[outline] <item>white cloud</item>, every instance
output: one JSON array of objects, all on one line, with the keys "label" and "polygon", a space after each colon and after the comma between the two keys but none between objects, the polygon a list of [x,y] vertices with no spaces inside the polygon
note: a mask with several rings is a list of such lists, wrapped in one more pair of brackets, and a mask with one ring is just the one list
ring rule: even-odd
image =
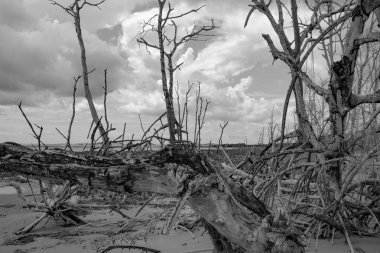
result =
[{"label": "white cloud", "polygon": [[[191,29],[194,22],[198,24],[206,22],[212,17],[221,27],[209,41],[192,42],[178,49],[175,62],[185,62],[175,76],[182,85],[181,91],[182,95],[188,81],[202,83],[202,94],[212,100],[206,120],[205,134],[215,139],[219,129],[219,121],[231,120],[232,136],[237,139],[243,139],[243,129],[255,132],[251,127],[260,128],[275,107],[276,116],[282,106],[283,94],[281,90],[286,90],[286,68],[280,65],[271,66],[270,53],[260,33],[273,33],[263,15],[255,15],[246,29],[242,28],[248,9],[244,0],[240,1],[208,1],[207,6],[195,14],[178,21],[181,33]],[[46,126],[46,133],[51,142],[63,141],[55,130],[56,124],[65,126],[71,114],[71,101],[73,81],[72,77],[81,73],[79,49],[71,17],[58,8],[39,0],[18,1],[14,10],[20,10],[19,19],[7,17],[7,22],[0,23],[0,72],[2,76],[0,83],[0,102],[10,108],[22,98],[26,105],[35,106],[27,108],[33,119],[38,119],[38,123]],[[149,1],[132,1],[106,1],[101,11],[95,8],[86,9],[82,17],[82,30],[85,39],[89,68],[97,68],[96,72],[90,75],[90,84],[99,115],[103,114],[103,69],[107,67],[109,88],[108,101],[108,112],[115,125],[120,125],[126,118],[132,120],[137,113],[151,117],[160,115],[165,109],[160,81],[161,76],[158,51],[151,49],[149,55],[144,47],[140,48],[136,41],[139,30],[139,22],[156,14],[157,8],[147,8],[131,13],[137,3],[143,5]],[[90,121],[87,102],[84,98],[81,80],[78,84],[77,115],[75,123],[76,131],[75,138],[82,140],[80,136],[86,135]],[[118,43],[112,44],[98,38],[96,31],[101,28],[114,26],[121,23],[123,32]],[[176,14],[203,5],[203,1],[180,1],[174,5]],[[22,119],[17,119],[5,110],[0,110],[0,120],[23,125]],[[0,139],[4,139],[5,131],[10,125],[0,126]],[[132,132],[139,132],[139,124],[130,123]],[[17,141],[17,135],[10,135]],[[155,37],[148,37],[154,41]]]},{"label": "white cloud", "polygon": [[179,57],[179,58],[176,64],[180,64],[182,63],[186,65],[191,65],[194,61],[194,49],[190,47]]},{"label": "white cloud", "polygon": [[232,98],[235,99],[243,100],[245,99],[249,99],[249,95],[248,97],[245,93],[248,88],[253,84],[253,78],[250,76],[242,79],[241,79],[240,83],[239,83],[233,87],[228,87],[227,92],[227,96]]},{"label": "white cloud", "polygon": [[160,91],[156,91],[148,93],[141,91],[137,90],[133,90],[129,88],[130,89],[121,89],[111,94],[110,99],[114,101],[112,102],[117,104],[119,110],[123,112],[127,112],[136,114],[140,113],[141,114],[155,115],[160,114],[164,111],[164,102],[162,93]]}]

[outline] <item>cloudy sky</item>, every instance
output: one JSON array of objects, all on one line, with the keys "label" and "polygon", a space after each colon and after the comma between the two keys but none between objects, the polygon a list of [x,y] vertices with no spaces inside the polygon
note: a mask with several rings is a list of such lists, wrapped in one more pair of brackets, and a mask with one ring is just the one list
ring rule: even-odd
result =
[{"label": "cloudy sky", "polygon": [[[249,0],[183,0],[171,2],[176,14],[206,4],[199,12],[179,22],[181,29],[188,29],[193,24],[213,18],[220,29],[207,41],[189,43],[179,49],[174,60],[185,62],[175,76],[180,85],[180,92],[183,96],[188,82],[201,82],[202,96],[211,100],[202,136],[204,142],[212,141],[217,142],[220,132],[219,124],[229,121],[224,137],[224,142],[256,142],[264,125],[268,123],[272,112],[276,120],[280,120],[284,98],[289,82],[288,68],[279,62],[272,64],[272,58],[261,34],[273,33],[264,16],[255,14],[246,29],[242,27],[249,8]],[[71,114],[73,77],[81,74],[80,54],[72,18],[58,7],[52,5],[46,0],[13,0],[0,2],[0,142],[11,141],[28,144],[34,141],[32,134],[16,105],[22,100],[23,107],[31,122],[44,127],[43,140],[47,143],[65,142],[54,128],[58,128],[66,134]],[[97,69],[90,77],[90,86],[99,114],[103,116],[103,70],[108,68],[108,119],[116,129],[114,136],[121,133],[125,121],[127,126],[127,136],[141,137],[141,129],[138,116],[140,113],[145,129],[165,110],[160,80],[158,53],[151,50],[150,54],[136,42],[142,21],[148,19],[157,12],[157,0],[130,0],[126,1],[108,0],[99,8],[87,8],[82,11],[82,29],[85,42],[89,69]],[[85,142],[91,120],[87,103],[83,96],[83,83],[78,82],[76,117],[73,128],[73,142]],[[194,103],[190,107],[190,114],[194,114]],[[62,5],[67,5],[71,1],[61,0]],[[194,101],[194,94],[189,100]]]}]

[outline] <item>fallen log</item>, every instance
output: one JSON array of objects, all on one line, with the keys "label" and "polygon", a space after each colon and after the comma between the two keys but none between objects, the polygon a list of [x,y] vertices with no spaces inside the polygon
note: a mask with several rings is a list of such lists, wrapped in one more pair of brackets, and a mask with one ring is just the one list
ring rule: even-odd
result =
[{"label": "fallen log", "polygon": [[[185,150],[180,147],[169,147],[146,159],[127,161],[119,159],[117,163],[107,161],[103,167],[99,158],[96,163],[86,162],[90,159],[78,154],[67,156],[63,153],[49,152],[42,151],[38,152],[9,143],[0,144],[0,172],[4,172],[27,175],[31,177],[43,178],[55,183],[62,183],[67,180],[72,184],[80,184],[121,193],[136,191],[140,191],[182,195],[189,191],[188,203],[209,224],[223,237],[227,239],[235,248],[239,248],[244,252],[271,252],[275,253],[304,252],[304,246],[300,244],[296,234],[289,230],[291,226],[288,221],[278,222],[265,205],[250,192],[241,185],[230,178],[223,176],[223,168],[215,163],[211,164],[210,160],[193,150]],[[229,168],[229,174],[235,169]],[[226,249],[219,252],[231,252]],[[60,164],[60,159],[65,162]]]}]

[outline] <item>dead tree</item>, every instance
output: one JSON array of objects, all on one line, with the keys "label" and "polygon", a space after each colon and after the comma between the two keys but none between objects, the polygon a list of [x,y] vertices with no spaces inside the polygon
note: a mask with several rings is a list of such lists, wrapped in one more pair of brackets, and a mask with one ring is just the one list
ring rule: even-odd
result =
[{"label": "dead tree", "polygon": [[[357,65],[358,53],[361,47],[369,43],[375,43],[379,46],[380,36],[379,32],[365,32],[365,27],[371,15],[376,15],[378,25],[380,17],[380,0],[369,1],[365,0],[347,1],[323,1],[305,2],[311,11],[310,22],[303,23],[298,14],[298,1],[290,0],[290,11],[282,0],[272,1],[252,0],[251,6],[245,25],[247,24],[254,11],[258,11],[266,16],[274,30],[277,38],[280,43],[280,48],[276,46],[270,35],[266,34],[262,35],[267,43],[274,60],[282,60],[290,69],[292,78],[285,101],[282,130],[283,137],[286,115],[286,111],[291,93],[295,96],[299,135],[300,141],[298,145],[305,145],[314,148],[318,163],[323,164],[321,171],[314,171],[320,176],[322,171],[326,172],[322,178],[326,179],[324,198],[326,207],[325,214],[331,215],[343,227],[348,225],[349,218],[344,210],[346,207],[343,200],[346,195],[347,188],[358,171],[357,167],[353,170],[345,171],[344,161],[348,155],[347,145],[350,141],[347,134],[346,127],[347,116],[350,111],[363,104],[370,103],[380,103],[380,91],[365,95],[354,93],[353,89],[355,69]],[[343,25],[347,25],[347,30],[342,41],[340,60],[330,63],[330,77],[327,87],[323,87],[315,83],[304,70],[304,65],[317,45],[324,41],[329,41]],[[329,114],[325,119],[329,124],[329,130],[326,136],[317,136],[306,110],[304,94],[304,84],[326,101]],[[286,12],[291,20],[292,38],[286,30],[285,19]],[[278,19],[274,16],[272,4],[277,11]],[[348,178],[343,175],[347,173],[351,174]],[[371,150],[376,153],[377,149]]]},{"label": "dead tree", "polygon": [[219,125],[221,129],[221,132],[219,138],[218,145],[218,149],[219,151],[220,147],[222,147],[223,138],[224,130],[227,126],[229,122],[230,121],[224,121],[222,126],[222,124]]},{"label": "dead tree", "polygon": [[77,86],[77,84],[79,80],[82,76],[81,75],[77,77],[74,77],[73,97],[72,112],[72,114],[69,125],[68,130],[67,136],[65,136],[57,127],[56,129],[59,133],[66,141],[65,149],[67,149],[67,147],[70,151],[74,151],[72,149],[70,139],[71,141],[71,136],[72,126],[74,121],[75,115],[76,96]]},{"label": "dead tree", "polygon": [[[174,8],[171,7],[170,3],[167,4],[167,11],[165,11],[166,0],[158,0],[158,5],[159,9],[158,13],[143,23],[142,27],[141,36],[137,40],[138,43],[144,45],[149,53],[149,49],[154,49],[160,51],[160,62],[162,86],[166,105],[168,126],[169,130],[169,138],[171,143],[174,143],[178,124],[175,113],[173,98],[174,73],[179,70],[183,63],[174,64],[174,61],[178,47],[190,41],[204,40],[214,35],[209,33],[217,28],[212,19],[209,25],[194,25],[191,31],[187,32],[185,35],[181,35],[175,20],[179,19],[192,13],[197,13],[203,6],[200,7],[181,14],[173,14]],[[152,33],[158,36],[157,42],[153,42],[145,40],[145,36]]]},{"label": "dead tree", "polygon": [[80,13],[82,9],[86,6],[97,7],[97,8],[106,0],[103,0],[97,3],[91,3],[86,0],[82,1],[80,0],[76,0],[70,5],[66,7],[55,1],[49,0],[51,4],[56,5],[63,9],[67,13],[73,17],[78,41],[80,47],[81,55],[81,60],[83,76],[83,82],[86,99],[87,99],[90,111],[92,116],[93,122],[99,122],[98,130],[99,128],[99,133],[102,137],[104,143],[108,143],[109,141],[108,135],[103,125],[99,120],[99,117],[93,102],[92,95],[90,90],[89,81],[89,73],[87,65],[85,46],[82,33],[81,24],[81,18]]},{"label": "dead tree", "polygon": [[[344,124],[348,112],[358,106],[364,103],[376,103],[380,102],[380,93],[375,93],[367,95],[357,95],[352,92],[353,79],[358,51],[361,45],[368,43],[379,41],[378,33],[364,34],[363,31],[365,23],[368,19],[369,15],[377,9],[380,5],[380,1],[357,1],[356,5],[347,4],[339,7],[335,10],[328,13],[318,15],[318,11],[321,9],[324,2],[317,2],[313,8],[314,12],[311,22],[307,26],[299,24],[298,10],[297,1],[291,0],[291,17],[293,21],[293,28],[294,44],[291,43],[284,29],[284,20],[283,9],[285,5],[280,1],[276,1],[279,17],[277,22],[269,8],[271,1],[268,4],[263,1],[254,0],[251,6],[251,10],[248,17],[249,18],[255,9],[266,15],[275,31],[281,45],[281,50],[275,46],[271,37],[263,33],[263,37],[266,41],[275,60],[279,59],[286,63],[291,70],[292,76],[292,80],[289,90],[294,92],[296,100],[298,122],[302,140],[309,142],[314,148],[326,148],[327,150],[320,158],[324,160],[327,159],[341,157],[344,152],[345,131]],[[326,38],[331,30],[345,22],[349,22],[350,26],[345,38],[342,50],[343,54],[340,61],[332,63],[331,68],[331,76],[328,89],[321,87],[314,83],[311,79],[301,68],[317,44]],[[309,123],[305,105],[305,100],[303,96],[303,85],[304,83],[311,89],[324,98],[329,106],[331,127],[330,132],[332,139],[330,143],[321,143],[317,138],[313,130],[313,126]],[[326,18],[332,17],[337,13],[344,13],[340,17],[335,20],[330,26],[324,29],[317,38],[309,37],[311,32]],[[339,173],[338,168],[335,168],[333,173],[338,173],[334,183],[337,187],[339,184]],[[306,28],[301,30],[301,26]],[[287,96],[287,102],[290,96]]]},{"label": "dead tree", "polygon": [[[201,131],[203,126],[205,122],[205,118],[209,104],[212,102],[207,99],[203,100],[205,99],[201,96],[201,89],[200,82],[198,82],[198,88],[196,91],[196,99],[195,97],[196,102],[195,107],[196,105],[194,128],[194,140],[193,144],[198,147],[199,151],[201,147]],[[205,107],[202,106],[206,105],[205,106]]]},{"label": "dead tree", "polygon": [[28,148],[14,144],[6,143],[0,145],[0,157],[5,157],[0,164],[0,172],[16,173],[44,179],[53,183],[72,185],[79,184],[120,193],[133,191],[169,194],[175,194],[189,203],[192,208],[197,211],[205,221],[218,250],[217,252],[240,252],[269,253],[304,252],[303,247],[299,240],[300,234],[283,213],[270,212],[265,205],[246,188],[241,185],[238,181],[249,179],[249,175],[226,165],[216,163],[200,153],[173,146],[168,147],[146,158],[130,160],[100,157],[72,156],[60,151],[36,152]]},{"label": "dead tree", "polygon": [[104,88],[103,86],[104,92],[104,99],[103,103],[104,109],[104,116],[106,124],[106,131],[108,131],[110,127],[110,126],[107,115],[107,97],[108,93],[107,78],[107,69],[105,69],[104,72]]},{"label": "dead tree", "polygon": [[[186,200],[202,217],[216,247],[218,252],[304,252],[303,245],[300,241],[303,233],[315,227],[316,222],[323,222],[347,235],[352,228],[350,221],[351,215],[343,209],[350,203],[344,198],[363,184],[351,184],[358,170],[379,153],[377,149],[367,153],[366,158],[352,166],[346,175],[345,181],[341,182],[340,166],[349,160],[345,152],[345,127],[344,122],[348,111],[363,103],[380,102],[380,96],[378,92],[368,95],[357,95],[352,92],[352,76],[356,62],[358,48],[363,44],[379,40],[377,34],[363,35],[363,27],[369,14],[376,11],[379,16],[380,1],[358,0],[356,5],[340,5],[334,10],[318,16],[316,11],[309,25],[304,26],[299,23],[296,0],[291,0],[291,15],[293,23],[294,43],[291,43],[285,32],[283,10],[285,5],[279,0],[276,1],[280,20],[276,21],[269,8],[272,1],[252,0],[250,16],[254,10],[258,10],[268,17],[279,39],[282,49],[278,49],[269,35],[262,35],[268,44],[275,59],[281,59],[290,67],[292,79],[286,99],[286,107],[292,93],[295,94],[300,137],[301,142],[293,149],[283,149],[278,153],[264,154],[263,160],[273,162],[277,156],[309,152],[317,155],[319,163],[294,165],[289,160],[289,167],[282,171],[271,171],[274,177],[262,182],[255,182],[254,187],[240,183],[244,181],[254,182],[253,175],[229,166],[217,163],[192,149],[187,149],[180,145],[171,145],[147,158],[134,160],[79,157],[52,152],[33,152],[29,149],[17,145],[7,144],[0,145],[0,170],[40,177],[60,183],[67,179],[71,184],[83,184],[116,192],[135,191],[145,191],[161,193],[176,194],[181,198],[179,209]],[[311,224],[298,223],[282,211],[271,211],[257,196],[264,196],[287,172],[304,168],[300,184],[295,189],[305,189],[303,183],[315,175],[325,171],[329,172],[324,177],[328,182],[324,185],[329,198],[322,198],[322,213],[312,214]],[[192,32],[179,38],[177,26],[174,20],[199,9],[179,15],[171,15],[173,10],[170,5],[165,15],[163,12],[165,1],[159,1],[159,13],[144,24],[148,32],[158,33],[158,45],[145,40],[143,36],[139,39],[139,43],[160,51],[161,69],[171,143],[175,141],[175,118],[172,94],[173,82],[173,74],[182,64],[173,66],[173,57],[178,46],[192,39],[199,39],[206,35],[202,33],[216,28],[213,22],[209,26],[195,27]],[[343,54],[340,61],[331,64],[331,78],[328,89],[316,85],[301,68],[313,49],[333,28],[350,19],[350,27],[345,40]],[[304,83],[325,99],[329,106],[331,131],[328,141],[321,140],[315,133],[308,119],[303,93]],[[315,39],[311,35],[316,23],[322,22],[326,17],[336,18],[336,13],[343,13]],[[85,1],[81,4],[76,0],[72,8],[64,9],[74,14],[87,4],[96,6]],[[306,184],[306,190],[321,191],[318,184]],[[164,31],[167,26],[173,29],[174,36],[170,39]],[[315,1],[315,8],[319,8],[327,1]],[[151,22],[157,16],[157,25]],[[313,203],[301,203],[316,207]],[[358,210],[363,213],[364,208]],[[285,137],[280,138],[281,143]],[[311,215],[306,212],[304,216]]]},{"label": "dead tree", "polygon": [[43,127],[35,124],[35,126],[39,129],[39,133],[36,132],[33,126],[27,117],[22,108],[22,101],[19,102],[18,107],[33,133],[33,137],[37,140],[38,146],[38,151],[41,151],[41,144],[43,145],[45,149],[47,149],[47,145],[44,144],[41,139],[42,135]]}]

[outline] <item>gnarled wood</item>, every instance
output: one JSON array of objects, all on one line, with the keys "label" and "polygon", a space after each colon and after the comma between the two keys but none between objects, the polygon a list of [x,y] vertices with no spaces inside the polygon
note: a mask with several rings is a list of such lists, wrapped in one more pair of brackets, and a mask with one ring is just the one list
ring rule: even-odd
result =
[{"label": "gnarled wood", "polygon": [[[54,159],[58,154],[51,152],[34,152],[28,149],[10,144],[0,144],[0,171],[10,172],[45,178],[58,182],[68,180],[73,183],[85,184],[95,188],[99,188],[117,192],[136,191],[145,191],[183,195],[189,188],[191,192],[188,202],[192,208],[200,213],[201,217],[223,236],[247,252],[303,252],[303,247],[299,244],[295,235],[291,235],[281,228],[274,228],[266,220],[271,216],[263,203],[252,194],[250,194],[229,177],[221,182],[220,177],[210,163],[201,155],[188,151],[169,149],[164,150],[157,156],[149,160],[136,160],[132,162],[124,161],[119,165],[96,165],[76,164],[77,158],[70,158],[61,153],[58,155],[65,156],[62,160],[69,163],[60,164]],[[222,173],[229,176],[235,169],[229,168]],[[226,186],[231,190],[232,196],[228,193]]]}]

